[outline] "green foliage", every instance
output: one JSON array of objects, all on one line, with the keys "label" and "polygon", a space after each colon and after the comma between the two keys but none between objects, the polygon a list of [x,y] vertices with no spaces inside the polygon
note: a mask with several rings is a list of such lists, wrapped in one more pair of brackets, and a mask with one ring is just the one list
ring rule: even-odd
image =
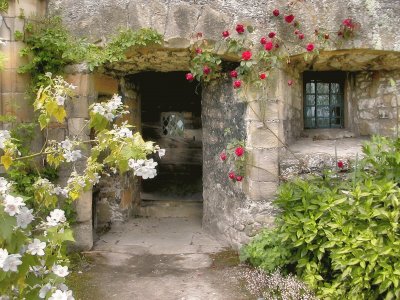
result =
[{"label": "green foliage", "polygon": [[7,12],[7,11],[9,7],[9,5],[8,0],[0,0],[0,12]]},{"label": "green foliage", "polygon": [[372,142],[364,145],[365,158],[360,161],[362,169],[357,171],[361,176],[349,176],[345,182],[335,174],[321,178],[314,178],[307,180],[298,180],[282,185],[275,203],[281,211],[276,221],[277,227],[264,232],[243,249],[242,257],[268,271],[281,267],[288,271],[293,270],[324,299],[398,299],[400,295],[400,234],[398,224],[400,213],[399,208],[400,190],[398,176],[399,162],[396,158],[396,153],[399,153],[399,139],[392,139],[375,137]]},{"label": "green foliage", "polygon": [[[60,74],[66,65],[83,62],[87,62],[91,70],[104,64],[118,61],[125,58],[125,51],[131,47],[142,47],[154,44],[162,44],[163,37],[154,30],[145,28],[135,31],[128,29],[119,31],[104,48],[88,42],[84,39],[79,39],[71,35],[62,23],[61,17],[53,17],[51,18],[46,18],[34,23],[30,23],[25,26],[25,36],[24,41],[27,46],[19,53],[23,56],[31,57],[30,62],[19,69],[19,73],[27,73],[32,76],[33,84],[33,91],[36,93],[40,86],[47,86],[49,83],[48,77],[44,75],[49,72],[53,74]],[[17,34],[22,38],[23,34]]]},{"label": "green foliage", "polygon": [[18,30],[17,29],[14,33],[14,36],[15,40],[20,41],[22,41],[24,36],[23,32],[22,32]]}]

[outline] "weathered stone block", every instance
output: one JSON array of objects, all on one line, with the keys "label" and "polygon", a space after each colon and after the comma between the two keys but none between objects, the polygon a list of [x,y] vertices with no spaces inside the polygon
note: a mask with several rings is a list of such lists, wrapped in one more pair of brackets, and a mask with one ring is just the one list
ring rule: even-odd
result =
[{"label": "weathered stone block", "polygon": [[281,147],[284,140],[282,125],[278,119],[278,122],[270,123],[266,123],[265,125],[261,122],[250,122],[247,127],[248,134],[248,138],[247,145],[251,147],[269,148]]},{"label": "weathered stone block", "polygon": [[69,135],[74,136],[79,136],[84,139],[85,139],[89,136],[90,132],[90,129],[86,125],[88,121],[86,119],[82,118],[69,118],[68,121],[68,129]]},{"label": "weathered stone block", "polygon": [[82,193],[78,200],[77,199],[74,203],[77,214],[76,217],[76,221],[79,223],[92,221],[92,190],[90,190]]},{"label": "weathered stone block", "polygon": [[266,149],[256,149],[251,149],[250,154],[248,170],[248,177],[255,181],[274,181],[278,180],[279,176],[279,161],[278,148]]},{"label": "weathered stone block", "polygon": [[74,233],[75,243],[70,247],[74,250],[79,251],[90,251],[93,246],[93,232],[92,223],[93,222],[89,221],[87,222],[74,224],[72,227]]},{"label": "weathered stone block", "polygon": [[109,95],[111,96],[118,93],[118,80],[109,76],[101,74],[98,74],[94,75],[94,87],[95,91],[99,94],[105,95]]},{"label": "weathered stone block", "polygon": [[268,182],[264,182],[256,181],[249,179],[247,181],[246,195],[247,194],[251,200],[255,201],[262,200],[266,200],[271,201],[275,198],[277,189],[278,187],[278,181]]}]

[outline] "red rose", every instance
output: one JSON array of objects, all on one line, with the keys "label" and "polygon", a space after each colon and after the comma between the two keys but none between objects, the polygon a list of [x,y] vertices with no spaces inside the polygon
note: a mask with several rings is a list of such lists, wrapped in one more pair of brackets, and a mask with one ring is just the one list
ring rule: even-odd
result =
[{"label": "red rose", "polygon": [[237,24],[236,29],[237,33],[240,34],[244,33],[245,29],[244,30],[244,25],[240,24]]},{"label": "red rose", "polygon": [[288,80],[288,86],[292,86],[293,84],[293,80]]},{"label": "red rose", "polygon": [[236,176],[236,181],[241,182],[243,180],[243,176]]},{"label": "red rose", "polygon": [[202,32],[198,32],[196,35],[197,38],[199,38],[203,37],[203,33]]},{"label": "red rose", "polygon": [[223,37],[225,38],[229,37],[230,34],[229,31],[224,31],[222,34]]},{"label": "red rose", "polygon": [[298,35],[300,32],[297,28],[294,32],[295,35]]},{"label": "red rose", "polygon": [[269,38],[273,39],[271,38],[273,38],[277,35],[276,34],[275,32],[271,32],[268,34]]},{"label": "red rose", "polygon": [[196,50],[195,50],[197,54],[201,54],[202,53],[202,49],[200,48],[196,48]]},{"label": "red rose", "polygon": [[268,41],[264,46],[265,50],[270,51],[272,50],[274,46],[272,42],[270,41]]},{"label": "red rose", "polygon": [[237,78],[238,74],[236,70],[232,70],[230,73],[230,76],[233,78]]},{"label": "red rose", "polygon": [[233,178],[234,180],[236,176],[234,172],[232,171],[228,173],[229,178],[233,180]]},{"label": "red rose", "polygon": [[208,66],[204,66],[203,68],[203,72],[206,76],[207,75],[211,72],[211,70]]},{"label": "red rose", "polygon": [[234,80],[234,88],[240,88],[241,86],[241,81],[240,80],[236,80],[235,82]]},{"label": "red rose", "polygon": [[314,49],[314,44],[310,43],[306,46],[306,48],[308,52],[312,52]]},{"label": "red rose", "polygon": [[220,159],[223,161],[225,161],[227,158],[227,156],[225,152],[222,152],[220,155]]},{"label": "red rose", "polygon": [[275,17],[279,16],[280,12],[278,9],[274,9],[276,10],[273,10],[273,14]]},{"label": "red rose", "polygon": [[351,19],[346,19],[344,20],[343,20],[342,24],[347,27],[351,29],[355,28],[354,27],[354,24]]},{"label": "red rose", "polygon": [[193,81],[194,77],[193,74],[189,73],[187,73],[186,76],[186,80],[191,81]]},{"label": "red rose", "polygon": [[343,167],[344,169],[344,163],[342,161],[338,161],[337,164],[338,168],[342,169]]},{"label": "red rose", "polygon": [[263,46],[264,45],[267,43],[267,39],[264,37],[263,36],[260,40],[260,42]]},{"label": "red rose", "polygon": [[280,47],[279,44],[275,44],[275,48],[279,48]]},{"label": "red rose", "polygon": [[295,17],[293,16],[295,15],[290,14],[292,15],[289,15],[285,16],[285,21],[288,23],[294,22],[293,21]]},{"label": "red rose", "polygon": [[265,73],[261,73],[259,76],[260,79],[263,80],[267,77]]},{"label": "red rose", "polygon": [[302,33],[298,35],[299,39],[302,39],[300,40],[304,39],[305,35]]},{"label": "red rose", "polygon": [[239,157],[241,157],[244,153],[244,148],[240,146],[241,147],[237,147],[235,150],[235,154]]},{"label": "red rose", "polygon": [[246,51],[242,53],[242,58],[243,60],[247,61],[251,59],[252,55],[251,51]]}]

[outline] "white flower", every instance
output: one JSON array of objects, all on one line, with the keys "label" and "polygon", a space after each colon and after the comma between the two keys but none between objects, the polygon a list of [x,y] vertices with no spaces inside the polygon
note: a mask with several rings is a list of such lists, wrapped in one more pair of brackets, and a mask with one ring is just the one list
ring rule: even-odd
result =
[{"label": "white flower", "polygon": [[161,158],[165,155],[166,151],[165,149],[159,149],[158,152],[159,157]]},{"label": "white flower", "polygon": [[22,198],[20,197],[15,197],[11,195],[6,195],[5,200],[4,198],[4,203],[5,209],[3,210],[11,216],[13,216],[20,213],[20,210],[22,206],[25,206],[25,203],[24,203]]},{"label": "white flower", "polygon": [[0,149],[4,149],[5,147],[5,145],[6,141],[10,139],[11,137],[10,132],[7,130],[0,130]]},{"label": "white flower", "polygon": [[43,299],[45,298],[47,293],[52,289],[52,287],[50,283],[48,283],[42,287],[39,292],[39,298]]},{"label": "white flower", "polygon": [[57,95],[56,97],[56,101],[59,106],[63,106],[66,99],[64,99],[66,98],[60,95]]},{"label": "white flower", "polygon": [[71,83],[68,87],[73,90],[74,90],[78,87],[76,86],[72,84]]},{"label": "white flower", "polygon": [[94,185],[98,183],[99,183],[101,177],[98,173],[94,173],[93,175],[93,179],[91,179],[91,181]]},{"label": "white flower", "polygon": [[74,297],[72,295],[72,291],[62,291],[58,289],[50,296],[49,300],[74,300]]},{"label": "white flower", "polygon": [[66,188],[62,188],[59,186],[58,186],[54,188],[54,194],[64,196],[62,197],[67,197],[68,195],[68,190]]},{"label": "white flower", "polygon": [[128,166],[133,169],[136,170],[140,168],[140,167],[144,165],[145,161],[142,159],[137,160],[137,161],[133,159],[130,159],[128,162]]},{"label": "white flower", "polygon": [[46,218],[48,227],[49,226],[56,226],[60,223],[62,223],[66,222],[66,219],[64,211],[59,209],[56,209],[49,213],[51,214]]},{"label": "white flower", "polygon": [[32,254],[30,255],[35,255],[42,256],[45,254],[43,250],[45,249],[46,245],[46,243],[45,242],[41,242],[40,240],[35,238],[33,242],[28,245],[28,248],[27,253]]},{"label": "white flower", "polygon": [[149,159],[144,162],[144,165],[137,167],[139,168],[133,169],[135,170],[134,173],[136,176],[140,176],[144,179],[154,178],[157,174],[157,172],[155,168],[156,167],[158,163],[153,160],[154,159]]},{"label": "white flower", "polygon": [[130,129],[125,127],[126,128],[121,128],[120,130],[116,132],[116,136],[120,138],[130,138],[134,135],[132,135],[132,131]]},{"label": "white flower", "polygon": [[61,147],[65,150],[71,150],[73,146],[72,142],[68,139],[65,140],[60,143]]},{"label": "white flower", "polygon": [[114,121],[112,120],[116,117],[115,116],[113,113],[109,112],[108,112],[104,114],[104,117],[109,121]]},{"label": "white flower", "polygon": [[32,213],[34,211],[31,209],[26,208],[28,207],[24,207],[22,208],[21,209],[19,214],[18,214],[16,218],[17,220],[17,226],[23,229],[26,229],[29,224],[34,220],[34,217]]},{"label": "white flower", "polygon": [[0,247],[0,268],[3,268],[4,262],[7,259],[8,255],[8,251],[5,249],[1,249]]},{"label": "white flower", "polygon": [[21,256],[20,254],[11,254],[10,256],[9,254],[3,263],[3,270],[6,272],[10,271],[14,272],[18,272],[17,267],[22,264],[22,261],[20,260]]},{"label": "white flower", "polygon": [[0,177],[0,194],[5,194],[11,186],[11,182],[10,184],[4,177]]},{"label": "white flower", "polygon": [[63,155],[66,160],[66,162],[74,162],[81,158],[82,156],[81,151],[79,150],[75,150],[71,151],[66,151]]},{"label": "white flower", "polygon": [[103,106],[100,104],[95,104],[92,109],[93,112],[98,114],[103,115],[105,114],[105,110]]},{"label": "white flower", "polygon": [[61,277],[65,277],[69,274],[68,269],[68,267],[66,266],[56,265],[55,264],[52,268],[53,273],[58,276]]}]

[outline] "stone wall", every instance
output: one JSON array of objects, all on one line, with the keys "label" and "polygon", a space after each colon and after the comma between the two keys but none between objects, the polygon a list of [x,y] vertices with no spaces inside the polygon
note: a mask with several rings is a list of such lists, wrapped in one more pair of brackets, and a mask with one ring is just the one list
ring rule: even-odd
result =
[{"label": "stone wall", "polygon": [[356,103],[355,112],[355,123],[360,135],[372,135],[374,134],[390,136],[398,136],[400,123],[400,72],[394,72],[377,71],[373,72],[364,71],[356,74],[355,78],[354,95]]},{"label": "stone wall", "polygon": [[[93,41],[104,39],[121,27],[126,27],[137,29],[144,27],[151,27],[164,34],[167,40],[178,38],[189,40],[192,34],[198,32],[203,32],[205,37],[211,39],[220,38],[221,32],[234,26],[237,22],[251,23],[256,26],[258,36],[270,30],[278,30],[278,35],[291,31],[283,24],[276,26],[271,11],[276,8],[285,10],[288,0],[250,0],[246,1],[226,0],[104,0],[96,1],[74,0],[48,0],[49,13],[55,15],[61,15],[67,27],[78,35],[87,36]],[[387,50],[400,50],[400,42],[398,35],[400,7],[398,1],[388,0],[335,0],[334,4],[329,0],[318,1],[290,1],[295,4],[292,9],[300,23],[305,33],[313,33],[315,28],[322,27],[331,32],[335,32],[343,19],[349,17],[355,17],[362,25],[360,36],[355,40],[343,46],[347,48],[365,48]]]}]

